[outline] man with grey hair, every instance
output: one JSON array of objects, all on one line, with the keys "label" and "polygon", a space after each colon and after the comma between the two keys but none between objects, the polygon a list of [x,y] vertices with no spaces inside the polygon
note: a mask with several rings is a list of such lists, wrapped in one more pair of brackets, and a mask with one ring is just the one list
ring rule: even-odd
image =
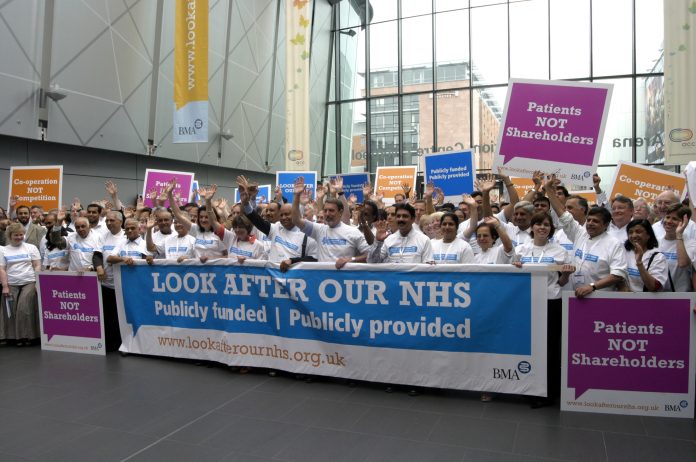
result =
[{"label": "man with grey hair", "polygon": [[531,230],[530,225],[531,219],[535,211],[534,205],[530,201],[523,200],[515,204],[513,210],[512,223],[502,223],[506,231],[512,241],[514,247],[529,242],[533,239],[530,233]]},{"label": "man with grey hair", "polygon": [[158,230],[153,233],[151,228],[148,227],[145,238],[147,249],[156,259],[165,259],[165,250],[164,243],[167,238],[173,235],[172,230],[173,217],[170,211],[162,207],[155,209],[154,213]]},{"label": "man with grey hair", "polygon": [[616,239],[620,242],[625,242],[628,238],[626,227],[632,219],[634,211],[633,201],[629,198],[624,196],[616,196],[611,203],[611,213],[612,219],[607,230],[608,234]]},{"label": "man with grey hair", "polygon": [[103,258],[107,263],[105,267],[106,278],[102,283],[102,299],[105,333],[105,346],[107,351],[115,351],[120,347],[121,341],[118,318],[114,284],[113,265],[108,263],[108,258],[116,252],[121,243],[125,240],[125,236],[122,226],[122,217],[121,212],[111,211],[106,214],[105,223],[108,231],[103,238],[102,250]]},{"label": "man with grey hair", "polygon": [[[658,217],[658,221],[653,224],[653,230],[658,241],[661,241],[665,235],[665,230],[663,224],[664,219],[667,214],[669,209],[671,206],[680,202],[680,200],[676,193],[672,190],[664,191],[657,196],[655,203],[655,211]],[[691,219],[683,233],[684,240],[692,240],[696,239],[696,226]]]},{"label": "man with grey hair", "polygon": [[[83,217],[79,217],[74,220],[74,225],[76,232],[70,234],[66,237],[62,236],[59,227],[54,227],[49,238],[53,245],[61,249],[67,248],[69,257],[69,271],[76,271],[80,272],[91,271],[96,271],[100,281],[103,281],[106,277],[103,263],[102,250],[103,243],[101,235],[90,228],[90,224],[87,218]],[[65,212],[61,210],[58,214],[57,219],[59,223],[63,221],[65,217]]]}]

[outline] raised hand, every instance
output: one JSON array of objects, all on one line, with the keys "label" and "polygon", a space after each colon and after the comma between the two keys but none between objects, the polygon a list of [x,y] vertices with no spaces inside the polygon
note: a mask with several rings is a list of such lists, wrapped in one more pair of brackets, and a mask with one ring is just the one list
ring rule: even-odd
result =
[{"label": "raised hand", "polygon": [[[300,176],[295,181],[293,186],[293,190],[294,194],[301,194],[305,191],[305,186],[304,177]],[[279,189],[278,187],[277,190]]]},{"label": "raised hand", "polygon": [[435,189],[436,197],[436,203],[437,205],[441,205],[444,203],[445,197],[444,193],[440,187],[436,187]]},{"label": "raised hand", "polygon": [[532,180],[537,190],[540,188],[543,182],[544,175],[541,171],[537,170],[533,172],[532,176]]},{"label": "raised hand", "polygon": [[177,183],[177,178],[175,177],[171,179],[170,179],[165,188],[165,193],[168,197],[169,196],[175,188]]},{"label": "raised hand", "polygon": [[310,203],[311,198],[311,194],[307,187],[302,192],[300,198],[300,203],[304,206],[305,206]]},{"label": "raised hand", "polygon": [[105,183],[105,189],[111,196],[115,196],[118,192],[118,188],[116,184],[112,181],[108,179]]},{"label": "raised hand", "polygon": [[406,182],[402,182],[401,186],[405,196],[408,197],[412,189],[410,184]]},{"label": "raised hand", "polygon": [[79,198],[74,196],[72,205],[71,207],[72,211],[77,211],[81,209],[81,203]]},{"label": "raised hand", "polygon": [[200,197],[205,200],[211,200],[215,194],[217,190],[217,185],[214,184],[207,187],[200,188],[199,193]]},{"label": "raised hand", "polygon": [[424,197],[432,197],[435,192],[435,186],[433,182],[428,182],[425,186],[424,193]]},{"label": "raised hand", "polygon": [[484,223],[485,223],[494,227],[495,228],[500,225],[500,223],[498,219],[494,217],[490,216],[484,218]]},{"label": "raised hand", "polygon": [[9,203],[9,208],[14,209],[16,206],[19,199],[19,196],[17,195],[13,195],[15,196],[10,196]]},{"label": "raised hand", "polygon": [[370,196],[372,193],[372,187],[370,183],[368,182],[363,185],[363,197],[365,198],[370,197]]},{"label": "raised hand", "polygon": [[462,201],[469,207],[476,207],[477,205],[476,201],[471,195],[467,194],[463,194],[462,197]]},{"label": "raised hand", "polygon": [[633,243],[636,262],[636,265],[640,265],[642,263],[642,259],[644,252],[644,250],[640,244],[636,242]]},{"label": "raised hand", "polygon": [[319,200],[323,200],[326,194],[326,189],[323,184],[318,184],[316,190],[316,199]]},{"label": "raised hand", "polygon": [[561,184],[560,180],[556,178],[555,174],[551,175],[549,175],[547,180],[545,184],[544,183],[544,188],[547,193],[547,194],[551,194],[555,191],[557,186]]},{"label": "raised hand", "polygon": [[379,220],[374,223],[377,232],[376,233],[375,237],[377,241],[384,241],[388,235],[388,225],[386,220]]},{"label": "raised hand", "polygon": [[330,181],[333,188],[334,188],[335,194],[339,194],[344,191],[343,190],[343,185],[344,181],[342,176],[337,176],[333,178]]},{"label": "raised hand", "polygon": [[677,237],[681,237],[686,229],[689,223],[689,219],[688,215],[684,215],[681,222],[680,223],[677,227],[676,230]]},{"label": "raised hand", "polygon": [[154,228],[156,224],[156,220],[154,216],[152,214],[149,218],[148,216],[146,227],[151,230],[152,229]]},{"label": "raised hand", "polygon": [[351,193],[348,199],[351,204],[353,204],[357,203],[357,196],[355,194]]}]

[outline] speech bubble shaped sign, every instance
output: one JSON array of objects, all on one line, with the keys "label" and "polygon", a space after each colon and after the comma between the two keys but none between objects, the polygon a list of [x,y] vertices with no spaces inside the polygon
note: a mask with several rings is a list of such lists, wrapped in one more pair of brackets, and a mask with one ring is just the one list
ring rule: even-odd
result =
[{"label": "speech bubble shaped sign", "polygon": [[687,393],[689,388],[689,334],[691,313],[689,299],[661,299],[658,305],[655,300],[641,299],[589,298],[583,299],[570,298],[568,308],[568,388],[575,388],[575,400],[591,389],[605,390],[671,393]]},{"label": "speech bubble shaped sign", "polygon": [[47,336],[49,343],[55,335],[96,339],[101,339],[99,281],[95,276],[67,275],[59,275],[39,273],[40,283],[41,311],[43,332]]}]

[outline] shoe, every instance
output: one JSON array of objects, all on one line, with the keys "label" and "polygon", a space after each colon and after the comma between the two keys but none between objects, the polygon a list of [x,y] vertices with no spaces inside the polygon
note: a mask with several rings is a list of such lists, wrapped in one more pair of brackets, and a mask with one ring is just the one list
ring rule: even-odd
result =
[{"label": "shoe", "polygon": [[389,386],[388,386],[383,390],[387,393],[393,393],[394,391],[393,387]]},{"label": "shoe", "polygon": [[493,400],[493,396],[489,393],[482,393],[480,397],[480,401],[483,402],[490,402]]},{"label": "shoe", "polygon": [[409,390],[408,395],[411,397],[415,397],[421,395],[421,391],[415,388]]},{"label": "shoe", "polygon": [[272,377],[276,377],[277,375],[277,371],[273,370],[269,370],[268,372],[268,376]]},{"label": "shoe", "polygon": [[251,367],[240,367],[239,369],[239,373],[242,374],[246,374],[250,372],[251,371]]}]

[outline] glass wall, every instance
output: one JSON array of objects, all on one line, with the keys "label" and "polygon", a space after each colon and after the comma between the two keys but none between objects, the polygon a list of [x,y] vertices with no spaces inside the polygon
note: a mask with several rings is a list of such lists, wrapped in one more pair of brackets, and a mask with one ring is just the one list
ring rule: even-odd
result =
[{"label": "glass wall", "polygon": [[510,78],[559,79],[613,83],[613,97],[599,161],[607,186],[616,163],[621,160],[659,165],[664,161],[662,88],[663,82],[663,0],[343,0],[335,6],[334,57],[338,74],[333,77],[327,119],[327,149],[322,174],[374,171],[381,165],[419,165],[421,171],[423,154],[451,150],[474,148],[478,172],[490,171]]}]

